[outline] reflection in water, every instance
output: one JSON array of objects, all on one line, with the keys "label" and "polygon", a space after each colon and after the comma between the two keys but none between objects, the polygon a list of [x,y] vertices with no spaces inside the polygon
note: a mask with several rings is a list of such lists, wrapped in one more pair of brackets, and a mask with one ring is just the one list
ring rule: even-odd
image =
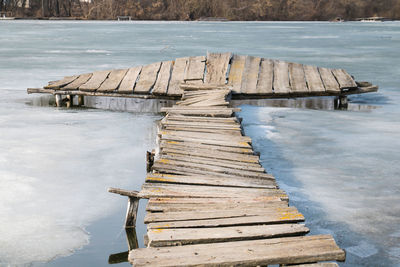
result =
[{"label": "reflection in water", "polygon": [[112,254],[109,257],[108,263],[111,264],[116,264],[124,262],[128,262],[129,251],[130,251],[139,247],[137,237],[136,228],[134,227],[127,227],[129,228],[125,228],[128,246],[128,251]]},{"label": "reflection in water", "polygon": [[[357,101],[350,100],[346,103],[339,103],[339,101],[333,97],[310,97],[308,98],[296,98],[290,99],[286,98],[280,99],[258,99],[236,100],[231,100],[231,104],[233,107],[237,107],[241,105],[248,105],[264,107],[281,107],[296,108],[320,110],[338,110],[361,111],[369,111],[377,108],[379,106],[370,105]],[[85,96],[84,101],[84,106],[87,108],[93,108],[117,111],[142,112],[148,112],[159,113],[162,107],[170,107],[176,102],[175,100],[155,99],[123,98],[119,97]],[[27,103],[36,106],[55,106],[55,98],[51,95],[42,95],[31,98],[31,102]]]}]

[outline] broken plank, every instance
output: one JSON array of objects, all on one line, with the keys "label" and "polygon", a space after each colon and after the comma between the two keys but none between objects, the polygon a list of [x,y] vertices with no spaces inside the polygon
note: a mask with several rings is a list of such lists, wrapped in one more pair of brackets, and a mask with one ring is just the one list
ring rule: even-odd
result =
[{"label": "broken plank", "polygon": [[132,94],[138,77],[142,69],[142,66],[137,66],[139,67],[130,68],[127,72],[120,85],[118,89],[118,93],[128,93]]},{"label": "broken plank", "polygon": [[167,141],[161,141],[160,144],[160,148],[169,147],[169,148],[180,149],[186,149],[184,150],[193,149],[207,149],[211,152],[219,151],[224,152],[229,152],[247,155],[253,155],[254,151],[250,148],[243,148],[231,147],[214,145],[197,143],[196,142],[182,141],[169,141],[165,140]]},{"label": "broken plank", "polygon": [[341,91],[339,85],[334,76],[331,69],[325,68],[319,68],[319,72],[321,76],[321,78],[324,84],[327,93],[340,93]]},{"label": "broken plank", "polygon": [[79,90],[84,91],[96,91],[106,79],[108,76],[110,72],[109,70],[104,70],[106,71],[99,71],[93,72],[93,74],[89,80],[85,83],[79,87]]},{"label": "broken plank", "polygon": [[195,228],[173,229],[148,229],[149,246],[153,247],[174,246],[178,245],[197,244],[212,243],[245,240],[249,240],[270,238],[304,234],[309,232],[308,228],[301,224],[279,224],[275,225],[265,225],[243,226],[237,226],[214,228]]},{"label": "broken plank", "polygon": [[232,93],[237,94],[241,93],[242,81],[245,65],[246,60],[246,56],[237,55],[233,55],[232,60],[231,66],[229,74],[228,83],[232,88]]},{"label": "broken plank", "polygon": [[184,81],[186,66],[189,59],[190,58],[187,57],[183,58],[177,58],[175,61],[171,75],[171,77],[169,85],[167,92],[168,95],[173,96],[180,96],[183,92],[184,91],[180,88],[180,84]]},{"label": "broken plank", "polygon": [[156,81],[161,64],[161,62],[157,62],[144,66],[143,67],[140,74],[139,80],[138,80],[134,89],[134,93],[150,93],[150,91],[153,87]]},{"label": "broken plank", "polygon": [[207,60],[206,64],[207,68],[206,79],[205,78],[206,83],[220,85],[225,84],[226,82],[228,68],[231,56],[231,53],[207,53]]},{"label": "broken plank", "polygon": [[93,74],[91,73],[88,73],[84,74],[79,75],[79,77],[72,82],[68,84],[63,87],[62,86],[62,90],[78,90],[79,87],[84,84],[91,78]]},{"label": "broken plank", "polygon": [[275,62],[274,60],[274,77],[273,86],[274,94],[289,94],[291,90],[289,82],[289,76],[288,63],[283,61],[276,60]]},{"label": "broken plank", "polygon": [[357,85],[353,78],[343,69],[333,69],[332,72],[334,75],[341,89],[357,88]]},{"label": "broken plank", "polygon": [[304,70],[302,64],[294,63],[289,63],[289,76],[291,88],[291,93],[295,93],[293,94],[300,93],[309,93],[308,88],[306,83]]},{"label": "broken plank", "polygon": [[165,61],[161,63],[161,66],[156,82],[152,91],[153,94],[158,95],[166,95],[167,93],[168,88],[171,75],[171,71],[173,67],[173,61]]},{"label": "broken plank", "polygon": [[228,266],[263,266],[275,264],[283,264],[312,263],[320,261],[338,260],[343,261],[345,258],[345,252],[337,246],[333,238],[329,235],[318,235],[316,236],[288,237],[268,239],[245,241],[192,245],[174,247],[156,248],[144,248],[132,250],[129,255],[129,261],[135,266],[159,267],[166,266],[207,266],[211,267]]},{"label": "broken plank", "polygon": [[116,90],[120,84],[126,74],[128,70],[129,69],[121,69],[119,70],[112,70],[109,75],[108,77],[101,85],[97,90],[99,92],[112,92]]},{"label": "broken plank", "polygon": [[206,59],[205,56],[198,56],[196,57],[190,57],[187,63],[186,68],[184,79],[186,81],[193,81],[197,80],[202,82],[204,78],[205,66]]},{"label": "broken plank", "polygon": [[249,56],[246,59],[245,68],[243,76],[242,84],[241,89],[241,93],[246,94],[256,94],[257,92],[257,85],[259,74],[260,68],[261,58],[257,57]]},{"label": "broken plank", "polygon": [[307,65],[303,65],[307,84],[307,85],[310,92],[325,92],[325,88],[323,82],[322,82],[320,74],[317,67],[315,66]]},{"label": "broken plank", "polygon": [[260,71],[256,90],[256,93],[259,94],[264,95],[262,94],[268,95],[273,94],[273,82],[274,64],[272,60],[268,59],[262,59],[260,67]]},{"label": "broken plank", "polygon": [[59,89],[64,86],[71,83],[79,77],[79,75],[76,75],[72,76],[67,76],[60,80],[50,83],[46,86],[43,88],[48,89],[55,89],[55,90]]}]

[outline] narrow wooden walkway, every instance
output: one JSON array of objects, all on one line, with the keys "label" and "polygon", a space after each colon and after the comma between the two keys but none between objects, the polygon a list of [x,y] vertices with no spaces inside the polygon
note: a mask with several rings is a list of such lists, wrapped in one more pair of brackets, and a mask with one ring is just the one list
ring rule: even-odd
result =
[{"label": "narrow wooden walkway", "polygon": [[59,95],[98,96],[148,98],[179,99],[184,91],[179,87],[182,82],[194,84],[204,83],[209,84],[229,84],[232,88],[232,97],[237,99],[324,96],[339,96],[377,91],[377,87],[367,82],[356,82],[352,76],[342,69],[332,69],[251,56],[234,55],[230,53],[208,53],[207,56],[184,57],[173,60],[154,63],[148,65],[133,67],[128,69],[104,70],[64,77],[60,80],[51,82],[43,88],[29,88],[27,93],[45,93]]},{"label": "narrow wooden walkway", "polygon": [[[195,86],[182,85],[183,93],[181,100],[172,107],[162,109],[167,114],[160,123],[159,138],[159,145],[146,180],[140,192],[132,194],[136,197],[149,199],[146,209],[145,223],[148,224],[146,242],[147,247],[130,250],[129,261],[135,266],[262,266],[273,264],[308,264],[298,266],[337,266],[336,263],[319,263],[325,261],[343,261],[346,253],[337,246],[331,235],[304,236],[310,231],[303,223],[305,217],[294,207],[288,206],[288,195],[278,187],[274,177],[266,172],[259,162],[259,156],[254,153],[249,136],[243,136],[240,120],[235,115],[236,109],[229,107],[230,86],[209,86],[200,84]],[[223,82],[225,73],[215,73],[214,80]]]}]

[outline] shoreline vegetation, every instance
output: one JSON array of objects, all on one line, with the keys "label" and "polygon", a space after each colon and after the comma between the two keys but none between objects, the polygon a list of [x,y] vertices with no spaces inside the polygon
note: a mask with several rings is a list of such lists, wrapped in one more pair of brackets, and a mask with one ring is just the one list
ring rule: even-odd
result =
[{"label": "shoreline vegetation", "polygon": [[357,20],[361,18],[382,17],[396,20],[400,19],[400,0],[384,0],[380,1],[368,0],[241,0],[222,0],[218,1],[212,0],[1,0],[0,5],[1,17],[11,17],[19,19],[65,19],[88,20],[115,20],[119,17],[124,17],[130,20],[153,20],[208,21],[338,21]]}]

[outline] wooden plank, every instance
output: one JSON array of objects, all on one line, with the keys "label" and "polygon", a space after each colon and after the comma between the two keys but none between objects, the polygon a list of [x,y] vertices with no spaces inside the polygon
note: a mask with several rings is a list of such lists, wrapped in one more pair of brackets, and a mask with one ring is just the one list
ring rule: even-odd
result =
[{"label": "wooden plank", "polygon": [[161,67],[159,72],[158,75],[157,80],[152,91],[152,94],[159,95],[166,95],[167,93],[168,88],[172,70],[174,62],[172,61],[165,61],[161,63]]},{"label": "wooden plank", "polygon": [[257,84],[259,75],[261,60],[262,59],[258,57],[248,56],[246,59],[245,68],[243,76],[242,84],[241,89],[241,93],[246,94],[256,94],[257,92]]},{"label": "wooden plank", "polygon": [[193,109],[173,108],[161,108],[161,112],[165,112],[170,114],[183,115],[195,116],[212,117],[230,117],[233,115],[234,109],[230,108],[211,109],[209,108],[197,109]]},{"label": "wooden plank", "polygon": [[214,145],[230,147],[245,148],[251,148],[251,145],[247,142],[236,141],[222,140],[209,139],[203,138],[204,139],[180,136],[174,135],[162,135],[161,140],[173,141],[188,142],[196,143],[201,144]]},{"label": "wooden plank", "polygon": [[181,221],[165,222],[151,223],[147,225],[147,229],[154,229],[187,228],[192,228],[215,227],[237,226],[240,225],[253,225],[262,224],[264,225],[280,223],[288,223],[303,222],[304,218],[299,212],[296,216],[292,216],[282,215],[277,213],[273,213],[269,214],[265,213],[267,214],[252,216],[237,217],[231,218],[208,219],[206,220],[193,220]]},{"label": "wooden plank", "polygon": [[228,123],[237,124],[239,123],[237,118],[236,117],[224,118],[212,118],[204,117],[192,116],[188,116],[174,115],[170,114],[165,117],[170,121],[179,121],[204,122],[209,122],[224,123]]},{"label": "wooden plank", "polygon": [[[158,133],[162,136],[167,135],[172,136],[187,137],[192,138],[216,140],[227,141],[244,142],[251,143],[251,138],[247,136],[233,136],[235,137],[228,136],[221,134],[208,134],[206,135],[201,133],[191,132],[187,133],[171,131],[162,130]],[[229,140],[226,139],[230,138],[229,139]]]},{"label": "wooden plank", "polygon": [[230,90],[232,89],[231,86],[230,86],[226,84],[215,84],[201,83],[197,84],[187,83],[182,83],[179,85],[181,89],[189,92],[190,93],[194,93],[190,91],[195,91],[196,94],[199,90],[205,91],[212,90],[219,90],[223,89]]},{"label": "wooden plank", "polygon": [[116,70],[112,70],[109,75],[108,77],[101,85],[97,90],[97,91],[102,92],[112,92],[116,90],[122,81],[128,70],[129,69],[118,69]]},{"label": "wooden plank", "polygon": [[150,198],[148,202],[148,206],[149,205],[153,204],[158,206],[163,204],[168,205],[188,205],[202,207],[208,205],[220,205],[224,204],[229,205],[246,205],[244,204],[258,205],[265,202],[266,207],[272,202],[278,202],[285,203],[286,206],[288,206],[287,202],[281,200],[280,196],[248,196],[244,198],[237,196],[232,196],[227,198],[216,198],[212,197],[208,198],[190,198],[192,197],[185,198],[179,197],[181,198],[167,197],[160,197]]},{"label": "wooden plank", "polygon": [[129,69],[126,74],[121,83],[118,89],[118,92],[121,93],[127,93],[132,94],[138,77],[142,69],[142,66],[137,66],[139,67],[134,67]]},{"label": "wooden plank", "polygon": [[212,186],[181,185],[177,184],[165,184],[149,183],[145,183],[142,189],[139,194],[142,198],[161,197],[206,197],[204,198],[212,197],[221,198],[232,197],[232,195],[244,197],[253,196],[251,197],[261,196],[259,197],[268,196],[274,196],[279,197],[284,200],[287,199],[287,195],[281,190],[277,189],[251,188],[236,188],[232,187]]},{"label": "wooden plank", "polygon": [[134,93],[150,93],[150,91],[153,87],[154,86],[161,66],[161,62],[156,62],[158,63],[153,63],[145,66],[144,65],[140,74],[139,80],[138,80],[134,89]]},{"label": "wooden plank", "polygon": [[301,224],[279,224],[275,225],[265,225],[243,226],[236,226],[216,228],[196,228],[174,229],[148,229],[149,245],[151,247],[156,247],[171,246],[193,244],[198,244],[247,240],[261,239],[304,234],[309,232],[308,228]]},{"label": "wooden plank", "polygon": [[272,206],[263,208],[259,207],[250,208],[246,210],[240,209],[227,209],[223,210],[219,209],[211,210],[203,210],[168,212],[151,212],[146,214],[144,221],[146,223],[158,223],[162,222],[164,223],[178,221],[199,220],[216,219],[229,218],[248,217],[274,214],[283,217],[291,217],[295,218],[299,217],[297,209],[292,207],[285,207],[282,205],[280,206]]},{"label": "wooden plank", "polygon": [[339,85],[334,76],[331,70],[332,69],[324,68],[318,68],[320,74],[326,90],[326,92],[331,93],[340,93],[341,91]]},{"label": "wooden plank", "polygon": [[266,95],[273,94],[274,65],[273,61],[269,59],[262,59],[260,69],[256,92],[258,94],[264,94]]},{"label": "wooden plank", "polygon": [[202,175],[194,176],[171,175],[152,173],[154,174],[148,174],[146,178],[146,182],[165,183],[183,184],[200,185],[228,186],[235,187],[258,188],[267,188],[272,189],[277,188],[275,181],[263,179],[245,178],[240,179],[236,178],[227,179],[225,178],[210,176],[200,176]]},{"label": "wooden plank", "polygon": [[66,85],[61,89],[63,90],[78,90],[79,86],[80,86],[85,83],[91,78],[92,74],[93,73],[86,73],[88,74],[83,74],[79,75],[79,77],[72,82]]},{"label": "wooden plank", "polygon": [[305,65],[303,66],[307,83],[308,88],[310,92],[325,92],[325,88],[323,82],[322,82],[320,74],[317,67],[315,66],[307,65]]},{"label": "wooden plank", "polygon": [[304,70],[302,64],[294,63],[289,63],[289,74],[291,89],[291,93],[308,93],[309,91],[306,83]]},{"label": "wooden plank", "polygon": [[187,150],[192,149],[207,149],[211,152],[209,153],[220,152],[229,152],[247,155],[253,155],[254,153],[252,149],[250,148],[243,148],[231,147],[214,145],[197,143],[196,142],[180,141],[161,141],[160,146],[160,148],[168,147],[170,148],[179,149],[183,149]]},{"label": "wooden plank", "polygon": [[189,127],[193,126],[209,128],[215,128],[227,130],[241,130],[240,124],[225,123],[213,122],[202,122],[182,121],[177,121],[169,120],[169,119],[165,121],[164,120],[160,123],[164,126],[180,126]]},{"label": "wooden plank", "polygon": [[231,53],[207,53],[207,60],[206,64],[207,68],[206,79],[205,78],[206,83],[215,84],[217,85],[226,84],[226,78],[229,64],[231,56]]},{"label": "wooden plank", "polygon": [[167,94],[171,96],[180,96],[183,92],[184,91],[180,88],[180,84],[184,81],[186,66],[189,59],[190,58],[186,57],[184,58],[177,58],[175,61],[172,72],[170,82],[168,89]]},{"label": "wooden plank", "polygon": [[353,78],[343,69],[333,69],[332,72],[334,75],[339,84],[340,88],[342,89],[357,88],[357,85]]},{"label": "wooden plank", "polygon": [[48,89],[54,89],[56,90],[62,87],[71,83],[79,77],[79,75],[75,75],[73,76],[67,76],[60,80],[50,83],[46,86],[43,88]]},{"label": "wooden plank", "polygon": [[144,248],[132,250],[129,255],[129,260],[135,267],[142,266],[150,267],[155,266],[159,267],[166,266],[207,266],[211,267],[228,266],[262,266],[278,264],[315,263],[313,262],[336,260],[344,261],[345,257],[345,252],[337,246],[333,238],[329,235],[319,235],[315,236],[289,237],[246,241],[242,241],[208,244],[202,244],[172,247],[156,248]]},{"label": "wooden plank", "polygon": [[192,156],[186,156],[170,154],[166,155],[167,154],[163,154],[159,156],[161,160],[166,160],[170,163],[171,160],[175,162],[177,161],[198,164],[205,164],[211,166],[215,166],[228,168],[247,171],[258,172],[265,172],[265,169],[258,164],[248,163],[238,164],[237,162],[233,161],[218,159],[209,159],[200,157]]},{"label": "wooden plank", "polygon": [[289,80],[289,76],[288,63],[283,61],[276,60],[275,62],[274,60],[274,79],[273,86],[274,94],[286,94],[290,93],[291,88],[290,87]]},{"label": "wooden plank", "polygon": [[110,72],[109,70],[104,70],[106,71],[99,71],[93,72],[93,74],[89,80],[85,83],[79,87],[79,90],[84,91],[95,91],[98,89],[108,76]]},{"label": "wooden plank", "polygon": [[192,126],[187,127],[181,126],[167,126],[169,125],[165,126],[164,125],[163,129],[173,131],[178,131],[191,132],[196,131],[194,132],[210,133],[214,133],[231,135],[236,136],[241,136],[241,131],[239,130],[227,130],[209,127],[210,128],[204,128]]},{"label": "wooden plank", "polygon": [[176,147],[172,145],[161,148],[161,153],[170,154],[177,154],[191,156],[195,156],[213,159],[228,159],[231,161],[235,161],[247,163],[259,163],[259,157],[254,155],[242,154],[231,152],[214,151],[210,151],[210,149],[197,148],[185,149],[180,149],[180,147]]},{"label": "wooden plank", "polygon": [[241,93],[242,81],[245,65],[246,60],[246,56],[238,55],[233,55],[232,60],[231,66],[229,74],[228,83],[232,88],[232,93],[237,94]]},{"label": "wooden plank", "polygon": [[195,57],[190,57],[187,63],[184,79],[186,81],[203,81],[204,77],[205,67],[206,57],[204,56],[199,56]]}]

